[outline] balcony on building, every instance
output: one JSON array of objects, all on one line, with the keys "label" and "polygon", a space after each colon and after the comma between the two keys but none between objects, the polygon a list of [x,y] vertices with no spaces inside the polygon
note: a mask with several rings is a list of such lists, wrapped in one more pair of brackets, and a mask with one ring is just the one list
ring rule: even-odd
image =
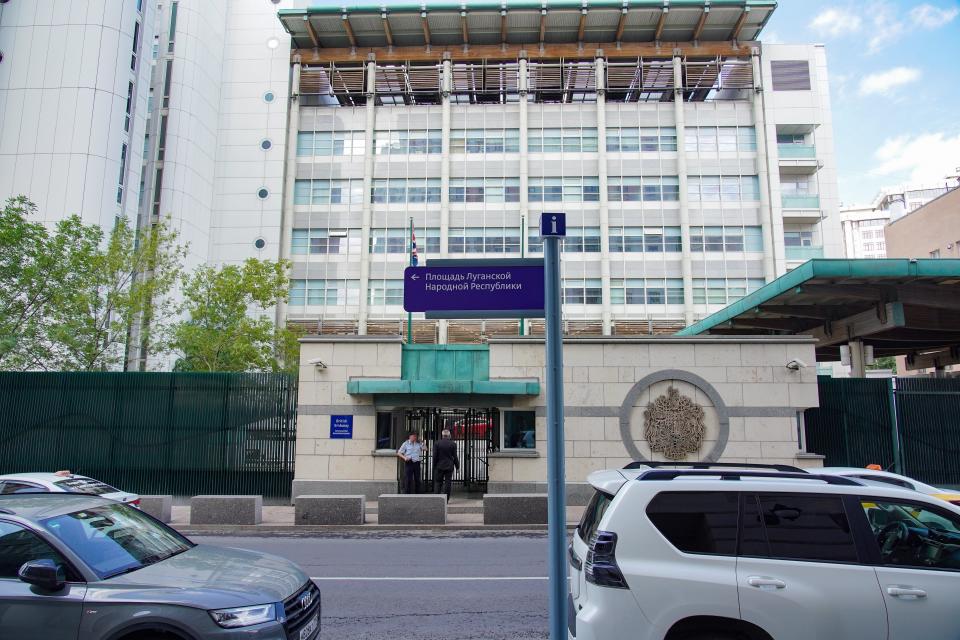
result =
[{"label": "balcony on building", "polygon": [[790,125],[781,124],[777,126],[777,150],[778,162],[781,175],[809,175],[818,171],[823,164],[817,157],[814,131],[816,126],[808,124],[794,124]]},{"label": "balcony on building", "polygon": [[824,250],[822,246],[787,246],[785,249],[785,256],[788,262],[796,262],[801,263],[811,259],[820,258],[824,258]]}]

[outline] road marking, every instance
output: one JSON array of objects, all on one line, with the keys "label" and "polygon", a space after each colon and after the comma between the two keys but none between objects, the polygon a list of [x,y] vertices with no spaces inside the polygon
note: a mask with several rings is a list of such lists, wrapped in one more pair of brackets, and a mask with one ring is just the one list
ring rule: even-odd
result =
[{"label": "road marking", "polygon": [[332,577],[326,576],[324,577],[310,577],[314,581],[412,581],[431,582],[454,581],[546,581],[549,577],[531,576],[515,576],[495,577],[489,576],[467,577],[410,577],[406,576],[394,577],[366,577],[354,576]]}]

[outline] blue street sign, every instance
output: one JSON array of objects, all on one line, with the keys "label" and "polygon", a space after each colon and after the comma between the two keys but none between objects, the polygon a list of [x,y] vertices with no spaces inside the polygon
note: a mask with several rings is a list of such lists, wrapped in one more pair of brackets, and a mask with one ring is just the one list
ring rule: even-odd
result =
[{"label": "blue street sign", "polygon": [[408,267],[404,273],[404,309],[408,312],[426,312],[428,318],[499,318],[544,317],[544,272],[543,261],[538,259],[489,259],[485,260],[432,260],[426,267]]},{"label": "blue street sign", "polygon": [[330,439],[352,439],[353,431],[353,415],[330,415]]},{"label": "blue street sign", "polygon": [[555,213],[545,212],[541,214],[540,223],[540,237],[561,236],[566,236],[566,220],[565,213],[553,212]]}]

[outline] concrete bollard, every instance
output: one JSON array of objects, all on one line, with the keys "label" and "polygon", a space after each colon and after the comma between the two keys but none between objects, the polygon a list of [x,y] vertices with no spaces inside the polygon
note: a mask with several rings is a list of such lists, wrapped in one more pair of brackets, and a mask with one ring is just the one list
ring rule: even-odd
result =
[{"label": "concrete bollard", "polygon": [[446,495],[416,494],[385,494],[378,497],[378,524],[402,524],[425,525],[446,524],[447,510]]},{"label": "concrete bollard", "polygon": [[365,497],[361,495],[300,495],[295,498],[295,517],[294,521],[296,525],[359,525],[365,523]]},{"label": "concrete bollard", "polygon": [[172,509],[172,495],[140,495],[140,509],[145,513],[165,523],[169,523],[172,519],[171,515]]},{"label": "concrete bollard", "polygon": [[262,523],[262,496],[256,495],[206,495],[192,497],[190,501],[190,524],[243,525],[254,525]]},{"label": "concrete bollard", "polygon": [[536,493],[528,494],[485,494],[483,498],[484,525],[539,524],[547,524],[548,519],[547,500],[547,494]]}]

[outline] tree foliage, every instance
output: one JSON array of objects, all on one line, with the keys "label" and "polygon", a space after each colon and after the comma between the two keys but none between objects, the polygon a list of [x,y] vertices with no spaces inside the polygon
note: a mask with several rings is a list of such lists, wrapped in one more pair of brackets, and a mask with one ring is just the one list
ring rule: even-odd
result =
[{"label": "tree foliage", "polygon": [[[0,369],[13,370],[37,369],[82,371],[119,369],[125,364],[129,337],[136,334],[138,343],[155,353],[166,350],[166,334],[177,309],[162,304],[181,276],[181,264],[187,249],[176,244],[176,235],[162,222],[149,229],[135,232],[124,218],[119,219],[107,238],[99,225],[86,225],[76,214],[63,219],[51,230],[31,219],[37,208],[23,196],[9,199],[0,217]],[[150,318],[149,331],[136,331],[144,317]]]},{"label": "tree foliage", "polygon": [[173,346],[181,355],[175,369],[185,371],[291,371],[296,369],[298,357],[297,333],[283,327],[277,327],[267,311],[287,299],[289,284],[287,273],[290,264],[285,261],[276,262],[250,258],[241,265],[228,265],[220,267],[202,266],[185,279],[183,291],[185,319],[175,327]]}]

